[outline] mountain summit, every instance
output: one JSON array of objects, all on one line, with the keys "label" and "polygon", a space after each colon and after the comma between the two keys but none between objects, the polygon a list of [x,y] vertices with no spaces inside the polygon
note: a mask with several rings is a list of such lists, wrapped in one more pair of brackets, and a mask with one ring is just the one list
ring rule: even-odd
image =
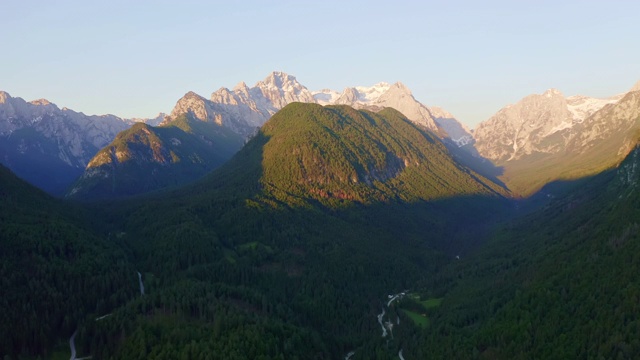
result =
[{"label": "mountain summit", "polygon": [[164,124],[169,123],[183,114],[191,113],[196,119],[207,122],[212,122],[223,126],[246,138],[254,135],[257,131],[273,114],[286,105],[292,102],[315,102],[311,93],[292,76],[282,72],[272,72],[263,80],[256,83],[254,87],[250,88],[243,82],[235,86],[233,90],[223,87],[212,94],[209,100],[192,92],[187,93],[177,103],[170,115],[165,119]]},{"label": "mountain summit", "polygon": [[496,165],[504,168],[504,180],[511,190],[521,195],[528,195],[537,190],[546,183],[563,178],[592,175],[616,164],[631,150],[637,139],[635,133],[640,127],[638,123],[638,99],[640,92],[635,91],[602,99],[579,95],[566,97],[557,89],[550,89],[542,94],[529,95],[513,105],[506,106],[488,120],[480,124],[474,132],[476,147],[480,155],[493,161]]}]

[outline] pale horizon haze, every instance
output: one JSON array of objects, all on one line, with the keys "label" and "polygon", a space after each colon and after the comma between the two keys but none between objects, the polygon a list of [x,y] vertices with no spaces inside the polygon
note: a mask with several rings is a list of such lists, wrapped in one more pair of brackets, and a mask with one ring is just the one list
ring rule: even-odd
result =
[{"label": "pale horizon haze", "polygon": [[0,90],[29,101],[43,97],[60,106],[90,114],[112,114],[125,118],[153,117],[160,112],[170,112],[177,100],[190,90],[207,98],[220,87],[232,88],[241,80],[252,86],[273,71],[282,71],[294,76],[311,91],[327,88],[340,91],[349,86],[370,86],[379,82],[403,82],[411,89],[415,98],[428,106],[443,107],[471,129],[501,108],[533,93],[541,93],[550,88],[559,89],[565,96],[580,95],[607,97],[628,91],[640,78],[640,49],[638,45],[640,2],[632,1],[327,1],[107,1],[0,1],[0,27],[2,31],[0,67]]}]

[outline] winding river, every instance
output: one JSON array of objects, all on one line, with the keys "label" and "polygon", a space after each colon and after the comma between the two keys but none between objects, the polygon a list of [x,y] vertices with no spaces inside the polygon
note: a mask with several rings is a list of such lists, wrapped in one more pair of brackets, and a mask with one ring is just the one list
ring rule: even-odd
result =
[{"label": "winding river", "polygon": [[144,289],[144,287],[141,274],[140,272],[137,272],[138,277],[139,281],[140,291],[141,295],[143,295],[145,294]]}]

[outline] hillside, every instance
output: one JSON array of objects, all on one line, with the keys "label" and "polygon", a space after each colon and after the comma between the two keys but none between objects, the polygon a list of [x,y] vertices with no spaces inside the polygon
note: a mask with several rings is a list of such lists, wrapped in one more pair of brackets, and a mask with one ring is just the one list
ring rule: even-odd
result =
[{"label": "hillside", "polygon": [[510,359],[549,358],[636,358],[640,352],[637,322],[633,315],[637,313],[640,290],[633,280],[640,269],[640,234],[638,226],[638,194],[640,150],[637,146],[618,167],[588,179],[583,179],[574,191],[498,232],[492,241],[479,253],[452,266],[428,286],[427,292],[433,296],[444,297],[440,308],[430,314],[433,326],[422,346],[423,353],[436,358],[477,358]]},{"label": "hillside", "polygon": [[135,270],[129,261],[129,254],[111,239],[96,233],[85,220],[81,210],[53,198],[18,178],[6,168],[0,164],[0,277],[4,294],[0,297],[0,323],[13,325],[0,327],[0,353],[14,359],[17,354],[28,358],[40,356],[51,358],[58,349],[69,350],[68,340],[82,321],[89,316],[97,317],[108,313],[128,299],[133,298],[136,290]]},{"label": "hillside", "polygon": [[[146,297],[129,303],[104,322],[87,325],[86,335],[106,340],[92,347],[92,353],[108,353],[117,358],[133,358],[143,338],[149,353],[158,358],[172,358],[179,351],[212,351],[230,357],[254,357],[260,354],[273,359],[284,353],[297,358],[337,358],[356,348],[362,359],[379,351],[383,359],[394,356],[374,334],[380,330],[376,318],[383,294],[400,291],[429,276],[452,258],[443,252],[464,249],[462,239],[473,233],[475,238],[465,246],[476,246],[492,223],[504,216],[507,206],[502,189],[456,163],[436,137],[422,130],[390,108],[378,114],[342,106],[323,107],[315,104],[292,103],[281,110],[225,165],[191,186],[143,199],[95,206],[101,218],[109,218],[112,231],[125,233],[123,240],[134,253],[145,280]],[[119,326],[124,326],[130,336],[120,337]],[[409,327],[399,330],[397,334],[414,331]],[[216,333],[215,341],[206,334]]]},{"label": "hillside", "polygon": [[75,199],[91,200],[122,197],[144,193],[172,186],[178,186],[200,178],[229,159],[243,144],[242,139],[233,132],[215,124],[201,122],[184,115],[166,125],[156,128],[145,124],[137,124],[129,129],[118,134],[113,142],[99,151],[89,163],[83,175],[79,178],[68,192],[67,197]]}]

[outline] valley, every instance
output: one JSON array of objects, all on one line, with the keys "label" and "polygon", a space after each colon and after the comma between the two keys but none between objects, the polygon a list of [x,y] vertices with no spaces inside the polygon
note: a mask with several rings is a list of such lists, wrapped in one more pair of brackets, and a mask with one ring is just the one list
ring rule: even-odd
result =
[{"label": "valley", "polygon": [[[0,348],[5,358],[77,357],[120,359],[231,358],[279,359],[554,358],[601,356],[631,358],[640,353],[637,322],[633,319],[639,294],[632,277],[638,266],[637,186],[639,93],[636,89],[609,99],[567,97],[556,90],[530,96],[500,112],[474,130],[469,130],[444,109],[422,105],[402,83],[311,92],[289,75],[276,71],[251,88],[242,82],[232,90],[221,88],[208,99],[188,92],[159,125],[129,124],[93,155],[64,198],[53,197],[16,176],[10,168],[0,167],[1,278],[8,295],[0,300],[2,323],[17,324],[15,329],[1,329]],[[47,111],[64,123],[73,119],[50,103],[22,101],[5,96],[4,109],[19,103],[23,111]]]}]

